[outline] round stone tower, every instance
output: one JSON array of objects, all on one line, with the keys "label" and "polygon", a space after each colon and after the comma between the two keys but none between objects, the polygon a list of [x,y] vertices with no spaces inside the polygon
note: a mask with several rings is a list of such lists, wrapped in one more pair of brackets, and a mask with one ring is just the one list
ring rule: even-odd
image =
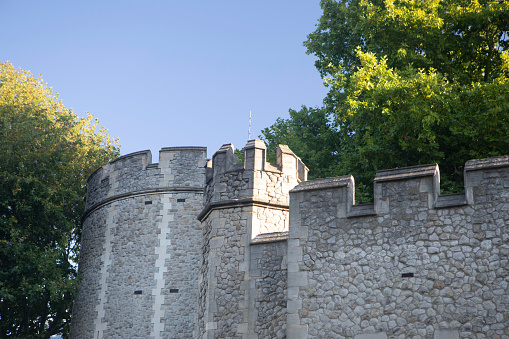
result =
[{"label": "round stone tower", "polygon": [[74,304],[71,331],[71,338],[131,338],[135,337],[156,338],[193,337],[198,295],[198,278],[201,261],[202,227],[196,217],[202,210],[205,179],[206,147],[173,147],[161,149],[158,163],[152,164],[150,151],[143,151],[123,156],[100,168],[89,177],[86,210],[84,216],[79,267],[80,287]]}]

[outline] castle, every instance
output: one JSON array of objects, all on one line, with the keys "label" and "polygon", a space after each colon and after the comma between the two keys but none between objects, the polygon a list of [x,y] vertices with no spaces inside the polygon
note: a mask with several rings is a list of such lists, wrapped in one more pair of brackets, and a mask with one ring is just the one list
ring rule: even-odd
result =
[{"label": "castle", "polygon": [[207,161],[205,147],[184,147],[162,148],[158,163],[152,163],[150,150],[123,156],[101,167],[89,177],[79,265],[80,289],[74,304],[70,338],[345,338],[368,339],[393,338],[509,338],[509,156],[470,161],[465,164],[465,194],[440,195],[438,165],[427,165],[379,171],[374,181],[374,204],[355,205],[354,177],[348,176],[307,181],[307,168],[287,146],[279,145],[276,165],[265,161],[266,146],[261,140],[250,140],[244,148],[244,163],[239,163],[232,144],[225,144]]}]

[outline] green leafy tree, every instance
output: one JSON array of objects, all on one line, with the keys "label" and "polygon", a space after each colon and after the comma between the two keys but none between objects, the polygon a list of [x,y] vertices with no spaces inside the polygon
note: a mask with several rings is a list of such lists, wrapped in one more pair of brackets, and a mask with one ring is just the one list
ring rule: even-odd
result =
[{"label": "green leafy tree", "polygon": [[17,70],[9,63],[0,63],[0,274],[0,337],[48,338],[57,333],[67,334],[71,313],[71,306],[77,285],[76,274],[76,263],[81,225],[80,220],[83,211],[86,180],[93,170],[118,155],[118,143],[110,137],[105,129],[97,130],[97,122],[89,115],[85,118],[80,118],[64,106],[43,82],[22,69]]},{"label": "green leafy tree", "polygon": [[475,82],[463,85],[449,82],[446,77],[432,68],[427,71],[408,68],[403,70],[389,69],[385,59],[378,60],[374,54],[357,51],[362,66],[352,75],[346,99],[336,113],[341,120],[343,141],[346,152],[341,154],[342,166],[356,175],[356,179],[366,186],[372,179],[376,170],[388,168],[438,162],[440,166],[444,192],[459,191],[463,186],[463,166],[466,160],[505,154],[509,151],[509,79],[501,73],[498,78],[485,82]]},{"label": "green leafy tree", "polygon": [[338,164],[339,134],[337,133],[335,121],[331,115],[324,108],[309,108],[303,105],[299,111],[289,109],[290,119],[284,119],[278,118],[275,123],[271,126],[262,130],[262,134],[261,138],[265,140],[267,147],[267,157],[270,162],[275,162],[277,145],[281,144],[288,145],[293,152],[297,154],[310,169],[309,178],[316,178],[334,176],[338,170]]},{"label": "green leafy tree", "polygon": [[475,81],[488,81],[499,76],[503,59],[502,54],[509,46],[507,35],[509,24],[509,3],[505,1],[470,1],[460,0],[446,1],[434,0],[426,1],[404,0],[321,0],[323,12],[315,31],[309,35],[305,44],[309,54],[314,54],[318,59],[315,64],[323,77],[336,74],[340,66],[340,72],[350,77],[362,63],[355,49],[373,53],[380,57],[385,57],[389,68],[402,69],[410,65],[416,69],[434,69],[447,77],[449,81],[464,83]]},{"label": "green leafy tree", "polygon": [[[361,202],[368,200],[372,193],[372,180],[376,170],[436,162],[440,165],[444,192],[456,191],[462,187],[463,164],[466,160],[503,154],[509,151],[509,98],[508,94],[509,58],[508,52],[509,1],[432,0],[428,1],[402,0],[321,0],[323,12],[316,29],[304,43],[309,53],[317,57],[315,64],[330,91],[324,101],[324,110],[331,113],[336,120],[337,146],[336,175],[352,174],[356,177],[357,196]],[[274,131],[282,123],[278,120],[273,126]],[[277,131],[282,134],[287,133],[284,128]]]}]

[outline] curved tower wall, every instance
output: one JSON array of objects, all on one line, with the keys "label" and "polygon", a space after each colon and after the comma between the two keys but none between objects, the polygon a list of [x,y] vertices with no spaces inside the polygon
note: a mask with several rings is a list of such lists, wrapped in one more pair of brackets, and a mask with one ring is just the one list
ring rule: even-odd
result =
[{"label": "curved tower wall", "polygon": [[153,338],[193,337],[195,328],[196,301],[198,297],[198,273],[201,262],[202,231],[200,222],[195,219],[202,209],[205,178],[206,147],[176,147],[161,149],[158,163],[152,164],[150,151],[143,151],[123,156],[100,168],[89,177],[86,210],[84,217],[79,267],[80,289],[74,304],[71,337],[76,338],[136,337]]}]

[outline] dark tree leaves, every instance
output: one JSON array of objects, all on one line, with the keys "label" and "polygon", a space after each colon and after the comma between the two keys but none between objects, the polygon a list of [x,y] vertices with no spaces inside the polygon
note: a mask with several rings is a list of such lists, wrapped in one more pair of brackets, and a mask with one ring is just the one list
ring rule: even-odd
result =
[{"label": "dark tree leaves", "polygon": [[91,116],[81,119],[63,105],[46,85],[26,71],[16,69],[9,63],[0,63],[0,169],[0,337],[16,337],[47,338],[58,333],[67,334],[71,313],[71,307],[77,286],[76,271],[81,216],[83,212],[86,180],[92,171],[118,154],[117,141],[110,138],[106,130],[96,131],[96,123]]}]

